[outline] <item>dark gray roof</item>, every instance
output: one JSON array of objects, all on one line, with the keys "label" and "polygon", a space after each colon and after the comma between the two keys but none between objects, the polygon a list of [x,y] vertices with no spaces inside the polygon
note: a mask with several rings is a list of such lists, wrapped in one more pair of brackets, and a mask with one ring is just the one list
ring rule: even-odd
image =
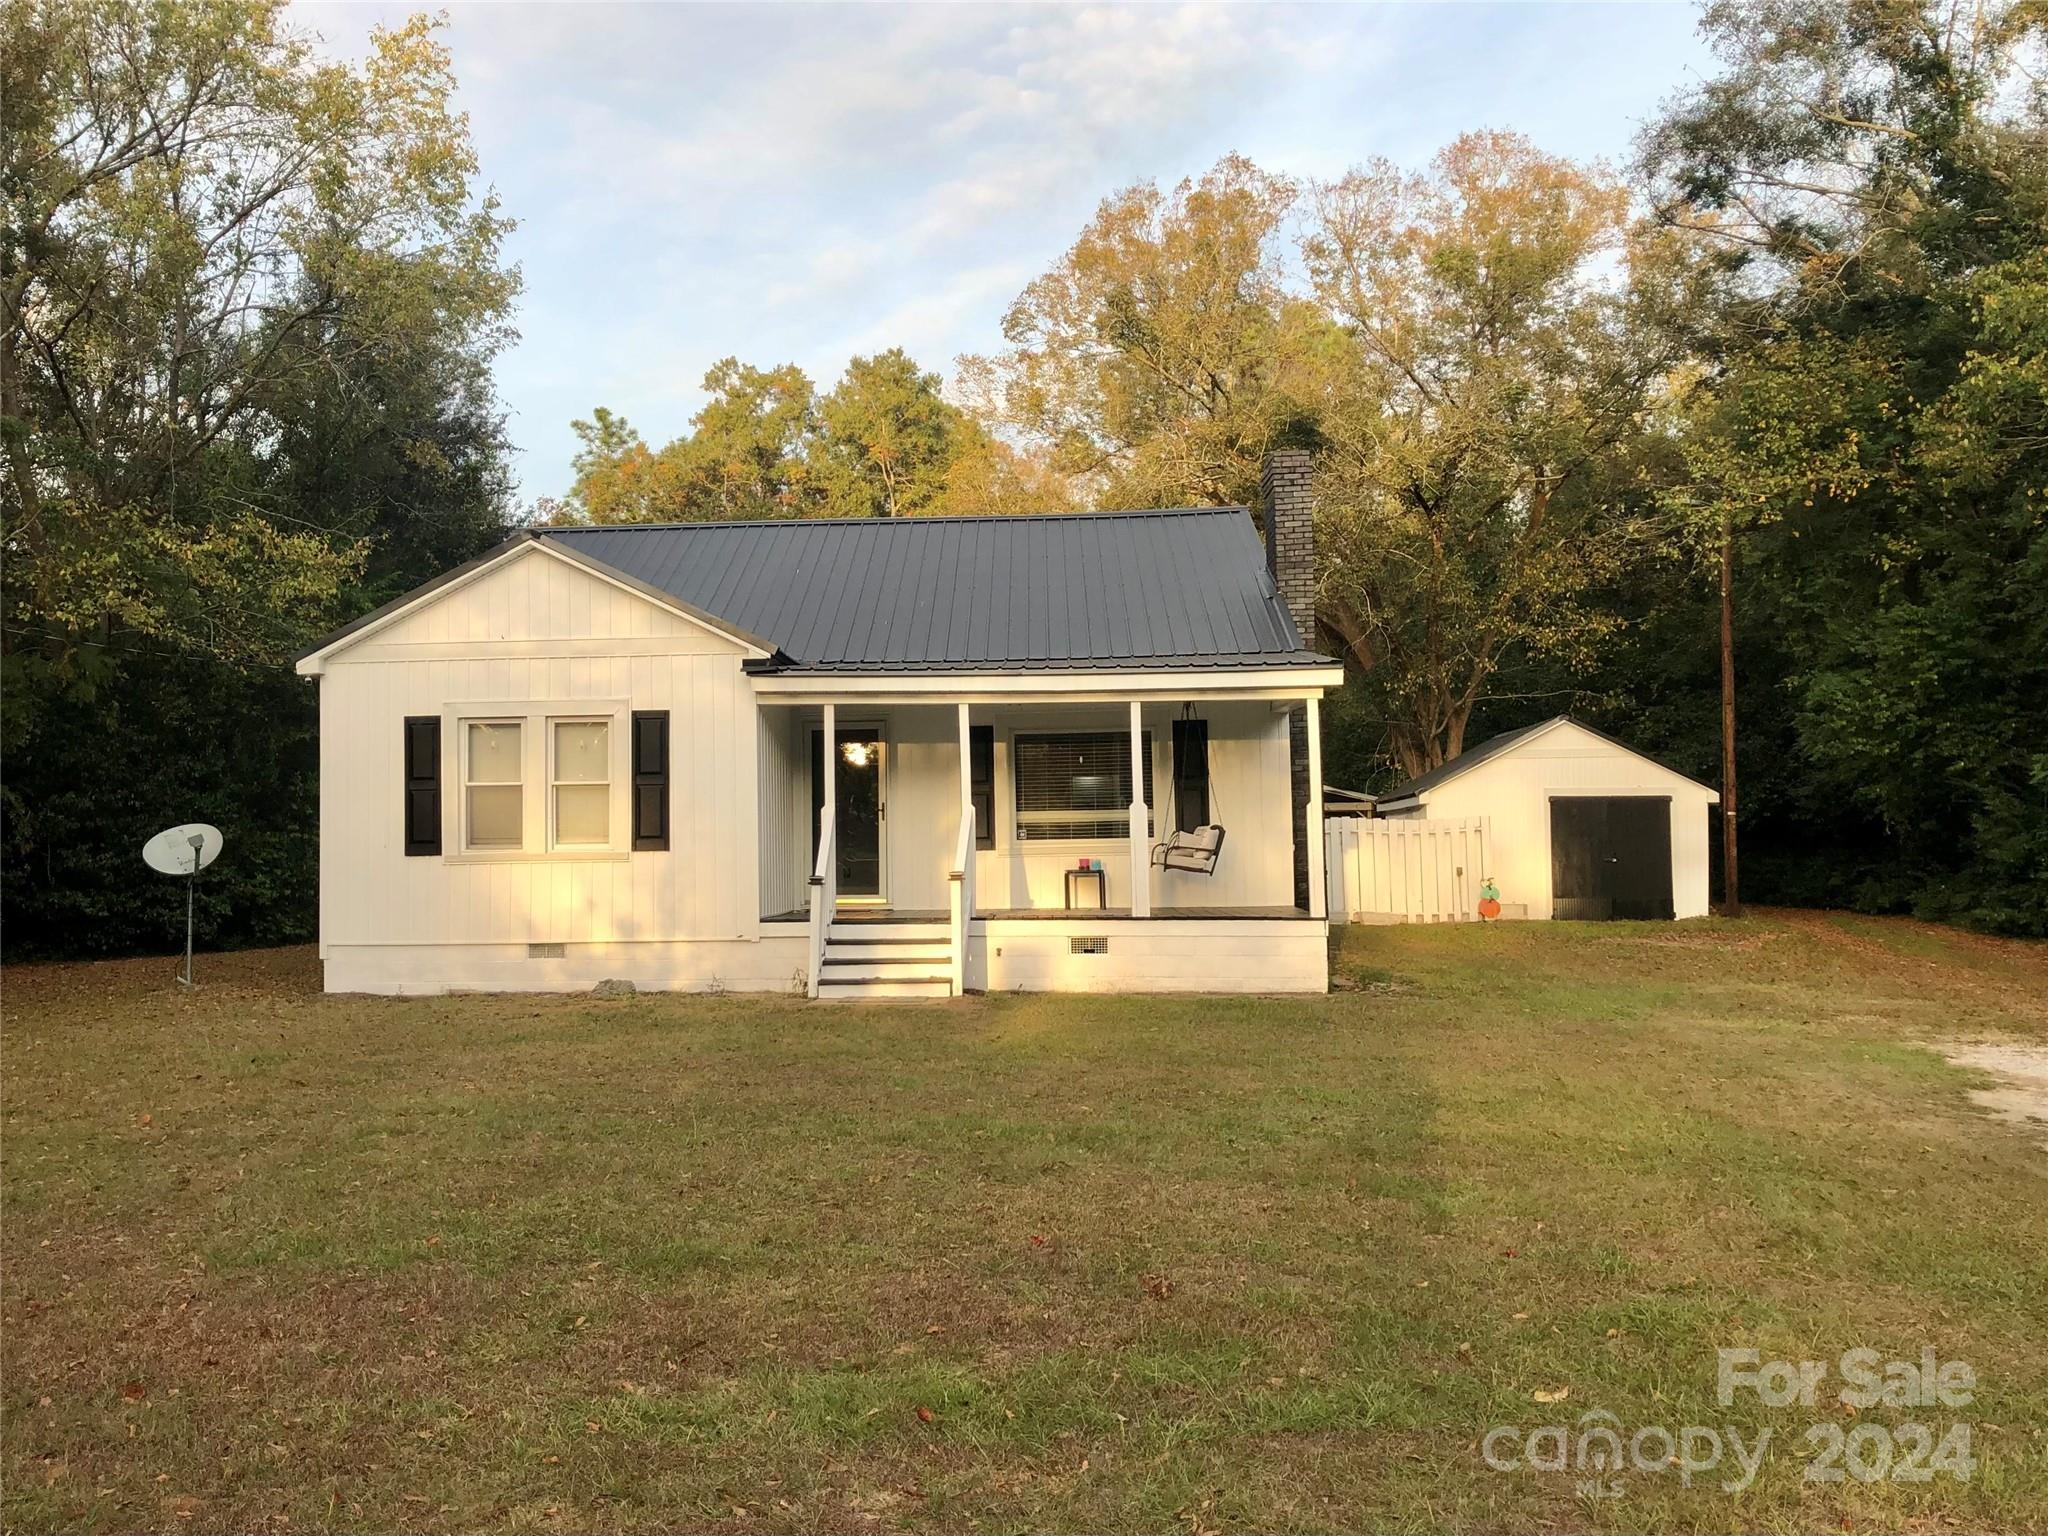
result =
[{"label": "dark gray roof", "polygon": [[1329,664],[1306,650],[1268,572],[1263,547],[1245,508],[1058,515],[590,526],[547,529],[541,537],[773,645],[778,654],[764,668],[799,671],[983,671],[1264,667]]},{"label": "dark gray roof", "polygon": [[[1569,714],[1562,714],[1519,729],[1494,736],[1441,765],[1409,780],[1377,797],[1377,806],[1382,807],[1417,796],[1513,748],[1526,739],[1560,722],[1567,722],[1621,749],[1676,774],[1674,769]],[[1677,775],[1697,784],[1685,775]]]}]

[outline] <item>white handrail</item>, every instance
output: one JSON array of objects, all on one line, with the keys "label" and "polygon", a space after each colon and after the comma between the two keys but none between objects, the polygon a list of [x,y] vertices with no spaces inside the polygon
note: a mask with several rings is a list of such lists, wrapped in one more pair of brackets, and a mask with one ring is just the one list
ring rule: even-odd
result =
[{"label": "white handrail", "polygon": [[951,983],[954,997],[964,996],[969,935],[974,907],[975,812],[972,801],[963,801],[953,867],[949,875],[951,938]]},{"label": "white handrail", "polygon": [[807,975],[807,995],[812,998],[818,997],[829,926],[836,907],[836,890],[835,807],[827,803],[819,812],[819,850],[814,870],[809,881],[809,965]]}]

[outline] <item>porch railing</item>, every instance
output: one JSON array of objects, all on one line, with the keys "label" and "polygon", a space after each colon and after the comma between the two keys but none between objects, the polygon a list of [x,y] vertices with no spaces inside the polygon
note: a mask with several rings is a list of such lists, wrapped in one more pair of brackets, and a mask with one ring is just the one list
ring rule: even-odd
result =
[{"label": "porch railing", "polygon": [[829,927],[836,909],[837,890],[835,832],[835,807],[828,802],[819,812],[818,856],[809,883],[809,963],[807,971],[807,995],[814,999],[819,996],[821,971],[826,950]]},{"label": "porch railing", "polygon": [[951,967],[951,985],[954,997],[965,996],[969,935],[975,904],[975,814],[971,802],[963,803],[953,865],[949,875]]}]

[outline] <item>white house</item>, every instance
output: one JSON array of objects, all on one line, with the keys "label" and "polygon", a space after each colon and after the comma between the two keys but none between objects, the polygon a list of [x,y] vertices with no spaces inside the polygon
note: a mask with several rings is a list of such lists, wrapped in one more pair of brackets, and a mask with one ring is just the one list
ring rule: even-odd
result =
[{"label": "white house", "polygon": [[1499,890],[1504,916],[1538,918],[1664,918],[1708,915],[1710,808],[1719,803],[1718,792],[1565,715],[1495,737],[1378,798],[1377,816],[1449,822],[1488,821],[1487,870]]},{"label": "white house", "polygon": [[1267,548],[1244,508],[1025,517],[608,526],[534,530],[334,633],[296,663],[321,691],[320,953],[330,991],[571,990],[618,978],[644,988],[803,990],[814,996],[941,995],[979,989],[1321,991],[1328,985],[1317,710],[1342,667],[1308,650],[1313,560],[1307,456],[1288,452],[1266,467]]}]

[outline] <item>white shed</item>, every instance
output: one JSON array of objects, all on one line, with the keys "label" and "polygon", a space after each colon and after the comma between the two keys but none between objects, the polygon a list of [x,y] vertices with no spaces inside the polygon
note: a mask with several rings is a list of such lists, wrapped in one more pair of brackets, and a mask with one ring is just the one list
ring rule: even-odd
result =
[{"label": "white shed", "polygon": [[1580,919],[1697,917],[1708,915],[1710,816],[1719,794],[1567,715],[1495,737],[1380,797],[1376,810],[1381,817],[1458,821],[1486,817],[1491,825],[1490,876],[1499,889],[1505,917]]}]

